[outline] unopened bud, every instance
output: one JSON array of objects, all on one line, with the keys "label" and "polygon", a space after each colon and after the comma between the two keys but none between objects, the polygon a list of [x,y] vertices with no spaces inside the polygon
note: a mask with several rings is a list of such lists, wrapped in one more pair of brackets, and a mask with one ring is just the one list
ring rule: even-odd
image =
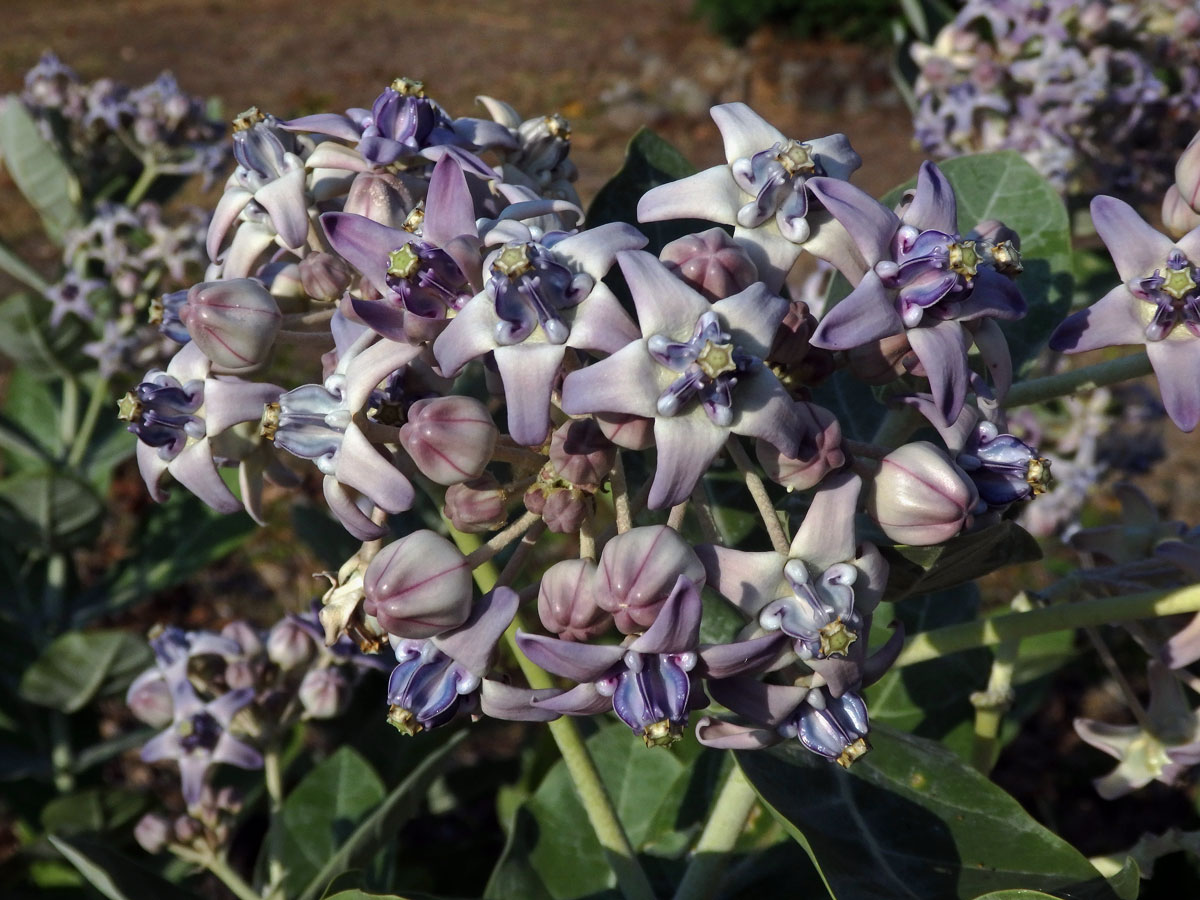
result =
[{"label": "unopened bud", "polygon": [[785,456],[771,444],[761,439],[756,442],[756,455],[767,476],[778,484],[797,490],[805,490],[817,484],[831,471],[841,468],[847,462],[842,446],[842,432],[836,416],[828,410],[810,403],[798,402],[797,407],[804,423],[799,452],[795,458]]},{"label": "unopened bud", "polygon": [[817,326],[817,321],[809,310],[808,304],[800,300],[790,301],[788,312],[778,326],[766,362],[787,368],[791,368],[800,364],[810,352],[810,339]]},{"label": "unopened bud", "polygon": [[252,625],[244,620],[235,620],[226,624],[220,632],[221,636],[237,643],[243,656],[255,656],[262,652],[263,646],[259,631]]},{"label": "unopened bud", "polygon": [[238,659],[227,664],[224,671],[224,679],[228,687],[232,690],[257,687],[262,667],[248,660]]},{"label": "unopened bud", "polygon": [[289,617],[277,622],[270,630],[267,640],[267,654],[269,659],[285,671],[305,664],[314,657],[317,649],[312,637],[299,624]]},{"label": "unopened bud", "polygon": [[715,227],[707,231],[683,237],[667,244],[660,253],[660,260],[678,277],[713,302],[740,292],[758,280],[758,273],[746,250],[740,245],[722,228]]},{"label": "unopened bud", "polygon": [[154,813],[148,813],[140,819],[134,829],[134,837],[138,844],[147,852],[151,854],[159,854],[171,838],[171,824],[165,816]]},{"label": "unopened bud", "polygon": [[868,384],[875,385],[886,384],[919,368],[919,361],[905,334],[901,333],[851,349],[845,353],[850,370],[856,378]]},{"label": "unopened bud", "polygon": [[419,530],[386,546],[370,562],[364,576],[364,612],[375,617],[388,633],[404,638],[417,639],[429,638],[463,624],[469,615],[472,603],[472,577],[464,556],[451,542],[429,530]]},{"label": "unopened bud", "polygon": [[322,252],[314,252],[307,254],[299,264],[299,273],[304,292],[311,298],[326,301],[334,301],[340,298],[351,282],[352,270],[344,260],[337,256]]},{"label": "unopened bud", "polygon": [[1200,213],[1190,207],[1183,199],[1176,184],[1171,184],[1164,195],[1161,214],[1164,229],[1174,238],[1179,238],[1200,225]]},{"label": "unopened bud", "polygon": [[642,450],[648,448],[654,444],[653,431],[654,419],[633,415],[609,413],[602,413],[595,416],[603,434],[617,446],[632,450]]},{"label": "unopened bud", "polygon": [[214,364],[229,371],[248,370],[261,364],[271,351],[281,325],[281,315],[276,301],[261,283],[254,279],[243,278],[197,284],[189,290],[187,304],[180,309],[181,318],[193,340]]},{"label": "unopened bud", "polygon": [[659,525],[635,528],[610,540],[602,551],[595,586],[595,599],[598,606],[612,614],[620,631],[626,634],[642,632],[652,624],[674,588],[681,574],[698,586],[705,582],[705,569],[692,549],[671,527]]},{"label": "unopened bud", "polygon": [[494,530],[503,526],[507,520],[507,493],[489,473],[465,483],[450,486],[446,491],[443,510],[446,517],[457,530],[469,533],[480,533]]},{"label": "unopened bud", "polygon": [[549,452],[549,458],[559,476],[577,487],[591,491],[597,490],[606,478],[615,460],[616,448],[604,435],[600,426],[593,418],[568,421],[553,432]]},{"label": "unopened bud", "polygon": [[342,713],[348,705],[351,697],[351,681],[341,667],[335,666],[311,670],[305,674],[298,689],[298,697],[308,718],[321,719],[332,718]]},{"label": "unopened bud", "polygon": [[365,172],[356,176],[350,188],[344,207],[345,212],[361,215],[392,228],[401,228],[424,192],[408,178],[386,173]]},{"label": "unopened bud", "polygon": [[199,821],[189,815],[181,815],[174,820],[172,830],[175,841],[186,846],[191,844],[201,837],[203,833],[203,826]]},{"label": "unopened bud", "polygon": [[581,559],[562,560],[549,568],[541,578],[538,597],[538,609],[541,622],[548,631],[564,640],[584,642],[594,639],[611,628],[612,620],[608,613],[597,606],[593,592],[593,584],[597,567],[593,561]]},{"label": "unopened bud", "polygon": [[884,457],[879,471],[871,481],[866,498],[867,511],[888,537],[899,543],[922,546],[941,543],[953,537],[971,524],[973,513],[979,505],[979,497],[974,482],[941,450],[929,442],[914,442],[903,446]]},{"label": "unopened bud", "polygon": [[589,511],[589,503],[586,494],[574,489],[558,489],[549,492],[540,511],[547,529],[552,532],[562,534],[573,534],[578,532]]},{"label": "unopened bud", "polygon": [[156,728],[164,728],[173,721],[173,703],[170,690],[161,671],[156,667],[144,672],[136,678],[127,691],[126,704],[137,718],[146,724]]},{"label": "unopened bud", "polygon": [[400,429],[400,441],[421,472],[438,484],[449,485],[465,482],[480,475],[491,458],[499,432],[485,406],[477,400],[461,395],[420,400],[410,406],[407,423]]}]

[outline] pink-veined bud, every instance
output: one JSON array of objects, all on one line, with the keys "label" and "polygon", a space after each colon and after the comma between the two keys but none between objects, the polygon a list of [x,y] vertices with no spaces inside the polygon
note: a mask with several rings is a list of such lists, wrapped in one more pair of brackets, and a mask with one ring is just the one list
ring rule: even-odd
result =
[{"label": "pink-veined bud", "polygon": [[361,215],[392,228],[399,228],[403,226],[410,213],[424,194],[423,185],[406,176],[399,176],[387,173],[364,172],[356,176],[350,188],[343,208],[345,212]]},{"label": "pink-veined bud", "polygon": [[941,543],[957,535],[972,522],[973,512],[979,504],[978,492],[970,478],[939,448],[929,442],[915,442],[902,446],[883,458],[879,471],[870,482],[866,498],[867,511],[888,537],[899,543],[922,546]]},{"label": "pink-veined bud", "polygon": [[1172,237],[1177,239],[1200,225],[1200,213],[1189,206],[1183,199],[1176,184],[1171,184],[1165,193],[1162,206],[1161,215],[1164,228]]},{"label": "pink-veined bud", "polygon": [[612,620],[609,614],[597,606],[593,592],[597,565],[589,559],[570,559],[558,562],[547,570],[541,579],[538,597],[538,609],[541,622],[548,631],[564,640],[586,642],[602,634],[611,627]]},{"label": "pink-veined bud", "polygon": [[791,300],[787,314],[777,328],[770,351],[765,359],[768,363],[790,368],[801,363],[810,351],[810,339],[817,326],[817,321],[809,310],[808,304],[801,300]]},{"label": "pink-veined bud", "polygon": [[606,478],[615,460],[616,448],[604,435],[598,423],[592,419],[571,420],[556,429],[552,435],[548,457],[561,478],[584,490],[597,491]]},{"label": "pink-veined bud", "polygon": [[481,533],[501,528],[507,521],[508,494],[493,476],[486,473],[480,477],[463,483],[450,486],[446,491],[443,510],[446,517],[457,530],[469,533]]},{"label": "pink-veined bud", "polygon": [[400,430],[400,441],[421,472],[438,484],[449,485],[465,482],[480,475],[491,458],[499,432],[485,406],[473,397],[450,396],[419,400],[409,408],[408,421]]},{"label": "pink-veined bud", "polygon": [[597,605],[613,615],[618,629],[625,634],[640,633],[652,624],[682,574],[698,586],[705,582],[705,569],[691,547],[671,527],[660,525],[635,528],[610,540],[602,551],[594,590]]},{"label": "pink-veined bud", "polygon": [[180,316],[194,342],[215,365],[231,372],[250,370],[265,361],[273,346],[281,325],[281,315],[275,298],[256,279],[242,278],[194,285],[188,292],[188,301],[180,308]]},{"label": "pink-veined bud", "polygon": [[546,496],[540,512],[548,531],[563,534],[572,534],[577,533],[590,510],[588,495],[574,489],[560,488],[549,492]]},{"label": "pink-veined bud", "polygon": [[293,261],[275,261],[264,266],[255,273],[255,277],[260,280],[275,299],[286,307],[293,307],[307,300],[308,296],[302,284],[299,265]]},{"label": "pink-veined bud", "polygon": [[660,260],[678,277],[713,302],[726,298],[743,290],[758,280],[758,272],[748,253],[723,228],[715,227],[704,232],[685,236],[667,244],[660,253]]},{"label": "pink-veined bud", "polygon": [[299,275],[305,294],[314,299],[326,301],[334,301],[340,298],[351,282],[353,272],[349,265],[339,257],[325,252],[314,252],[307,254],[299,264]]},{"label": "pink-veined bud", "polygon": [[151,854],[157,854],[161,852],[172,836],[171,824],[165,816],[155,813],[147,813],[138,822],[134,829],[134,836],[137,843],[147,852]]},{"label": "pink-veined bud", "polygon": [[805,490],[819,483],[829,472],[842,467],[847,462],[842,446],[842,434],[839,421],[832,412],[814,404],[798,402],[799,411],[805,424],[798,457],[794,458],[784,456],[771,444],[763,440],[756,440],[756,455],[767,476],[778,484],[797,490]]},{"label": "pink-veined bud", "polygon": [[291,618],[286,618],[273,625],[267,637],[267,656],[274,663],[286,671],[308,663],[316,655],[317,648],[311,636]]},{"label": "pink-veined bud", "polygon": [[1184,203],[1194,211],[1200,212],[1200,133],[1197,133],[1191,140],[1186,148],[1177,161],[1175,169],[1175,185]]},{"label": "pink-veined bud", "polygon": [[370,563],[364,575],[364,611],[375,618],[389,634],[411,639],[430,638],[463,624],[469,615],[472,602],[472,577],[464,556],[451,542],[429,530],[419,530],[385,546]]},{"label": "pink-veined bud", "polygon": [[352,684],[351,680],[342,667],[333,666],[311,670],[305,674],[298,689],[297,695],[308,719],[326,719],[335,717],[344,711],[350,702]]},{"label": "pink-veined bud", "polygon": [[173,703],[169,687],[162,672],[156,667],[144,672],[135,679],[127,691],[126,704],[134,715],[141,721],[156,728],[164,728],[173,721]]},{"label": "pink-veined bud", "polygon": [[256,656],[262,652],[263,646],[259,631],[252,625],[244,620],[235,620],[228,623],[221,629],[220,636],[236,642],[240,648],[243,656],[248,657]]},{"label": "pink-veined bud", "polygon": [[224,679],[227,686],[232,690],[257,687],[262,670],[261,664],[250,660],[242,659],[230,661],[226,666],[224,672]]}]

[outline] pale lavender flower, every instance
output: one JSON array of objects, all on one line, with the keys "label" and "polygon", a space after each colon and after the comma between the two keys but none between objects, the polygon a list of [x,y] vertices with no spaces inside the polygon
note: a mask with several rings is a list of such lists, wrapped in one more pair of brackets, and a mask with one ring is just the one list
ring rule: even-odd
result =
[{"label": "pale lavender flower", "polygon": [[652,508],[670,507],[686,498],[732,433],[764,439],[790,458],[798,455],[803,424],[788,393],[762,361],[768,354],[777,329],[788,310],[788,303],[759,283],[712,305],[648,253],[624,251],[616,256],[632,293],[642,335],[603,360],[567,375],[563,385],[563,408],[568,414],[599,413],[627,414],[654,420],[654,439],[659,458],[648,502]]},{"label": "pale lavender flower", "polygon": [[727,163],[649,190],[638,203],[638,220],[643,222],[682,218],[699,218],[734,227],[734,239],[746,248],[768,288],[778,290],[801,252],[806,249],[820,257],[832,251],[844,236],[809,220],[810,214],[820,208],[808,187],[809,178],[824,176],[847,180],[862,162],[843,133],[805,141],[790,140],[741,102],[714,106],[710,112],[723,138]]},{"label": "pale lavender flower", "polygon": [[1060,352],[1075,353],[1115,345],[1144,344],[1158,382],[1166,412],[1181,430],[1191,432],[1200,421],[1200,277],[1200,228],[1192,230],[1175,242],[1146,224],[1132,207],[1117,198],[1101,196],[1092,200],[1091,211],[1096,230],[1108,248],[1123,282],[1086,310],[1075,313],[1060,324],[1050,338],[1050,347]]}]

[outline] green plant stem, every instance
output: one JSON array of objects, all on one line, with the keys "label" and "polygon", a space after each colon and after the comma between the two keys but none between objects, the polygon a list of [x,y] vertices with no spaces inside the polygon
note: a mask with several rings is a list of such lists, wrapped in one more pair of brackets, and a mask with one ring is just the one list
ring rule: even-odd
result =
[{"label": "green plant stem", "polygon": [[[279,834],[279,820],[284,798],[281,761],[278,749],[273,747],[263,754],[265,785],[269,800],[269,819],[268,836]],[[280,896],[287,871],[279,854],[278,840],[270,840],[268,848],[268,880],[267,897]]]},{"label": "green plant stem", "polygon": [[160,173],[158,169],[151,165],[144,165],[141,174],[130,190],[125,200],[125,205],[131,207],[136,206],[144,197]]},{"label": "green plant stem", "polygon": [[82,462],[90,446],[92,437],[99,419],[100,412],[109,399],[107,379],[99,378],[94,385],[83,418],[75,435],[73,443],[68,452],[67,462],[70,467],[78,467]]},{"label": "green plant stem", "polygon": [[949,654],[1047,633],[1122,621],[1153,618],[1200,611],[1200,585],[1173,591],[1154,591],[1057,605],[1022,613],[1015,613],[936,629],[914,635],[902,650],[893,666],[897,668],[931,660]]},{"label": "green plant stem", "polygon": [[[1013,699],[1012,681],[1020,651],[1020,640],[1010,640],[997,645],[993,654],[993,660],[986,689],[972,694],[969,699],[975,708],[974,735],[971,757],[971,765],[986,776],[994,765],[1000,749],[999,737],[1004,715],[1011,707]],[[1033,607],[1027,595],[1022,592],[1013,600],[1012,607],[1015,612],[1029,612]]]},{"label": "green plant stem", "polygon": [[757,475],[749,458],[735,437],[731,436],[725,445],[730,457],[742,474],[746,486],[759,512],[775,551],[787,555],[790,545],[779,519],[778,515],[762,480]]},{"label": "green plant stem", "polygon": [[691,852],[687,868],[674,896],[674,900],[706,900],[715,893],[731,852],[734,847],[758,801],[757,795],[739,767],[734,764],[711,807],[710,817],[699,839]]},{"label": "green plant stem", "polygon": [[52,710],[50,716],[50,726],[52,742],[51,755],[55,788],[61,793],[68,793],[74,788],[73,765],[73,754],[70,742],[69,725],[66,714],[58,710]]},{"label": "green plant stem", "polygon": [[1148,357],[1144,350],[1129,355],[1065,372],[1015,384],[1009,392],[1003,404],[1006,408],[1030,405],[1085,390],[1089,390],[1144,376],[1152,371]]},{"label": "green plant stem", "polygon": [[205,868],[216,877],[240,900],[263,900],[260,896],[238,873],[231,868],[225,858],[210,851],[202,853],[186,847],[172,845],[167,848],[179,858]]},{"label": "green plant stem", "polygon": [[71,376],[63,380],[62,407],[60,414],[60,452],[65,456],[74,448],[78,432],[79,420],[79,384],[75,377]]},{"label": "green plant stem", "polygon": [[[548,723],[550,730],[598,840],[615,875],[622,894],[629,900],[654,900],[654,894],[649,882],[637,859],[584,741],[574,721],[566,716]],[[521,654],[516,642],[516,632],[521,625],[519,612],[503,635],[531,689],[554,688],[552,677]],[[490,559],[474,569],[474,578],[481,591],[490,591],[498,581],[499,573]],[[478,536],[460,532],[450,526],[450,533],[461,552],[469,556],[483,544]]]},{"label": "green plant stem", "polygon": [[31,267],[5,244],[0,241],[0,269],[16,280],[24,284],[38,294],[43,295],[50,285]]}]

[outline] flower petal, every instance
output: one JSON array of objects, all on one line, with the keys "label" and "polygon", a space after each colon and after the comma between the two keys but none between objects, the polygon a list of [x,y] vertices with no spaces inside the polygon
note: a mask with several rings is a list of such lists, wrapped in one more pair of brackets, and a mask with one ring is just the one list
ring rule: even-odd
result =
[{"label": "flower petal", "polygon": [[553,245],[553,253],[574,271],[588,274],[598,282],[608,273],[618,252],[639,250],[647,245],[647,238],[631,224],[612,222],[567,237]]},{"label": "flower petal", "polygon": [[758,552],[746,552],[713,545],[699,545],[694,549],[705,568],[709,584],[747,616],[755,618],[762,607],[778,597],[780,588],[784,581],[783,570],[788,558],[774,551]]},{"label": "flower petal", "polygon": [[734,723],[705,716],[698,720],[695,731],[697,740],[703,745],[714,749],[727,750],[751,750],[762,749],[781,742],[781,736],[769,729],[739,725]]},{"label": "flower petal", "polygon": [[816,492],[802,524],[794,536],[789,553],[790,558],[799,558],[821,571],[832,565],[852,560],[855,556],[855,514],[862,483],[861,477],[851,472],[839,472],[828,476]]},{"label": "flower petal", "polygon": [[627,650],[619,645],[585,644],[525,633],[518,630],[516,637],[518,645],[527,658],[546,671],[580,682],[595,682],[620,661]]},{"label": "flower petal", "polygon": [[1057,327],[1049,339],[1050,348],[1061,353],[1077,353],[1104,347],[1143,343],[1145,339],[1145,323],[1137,316],[1137,305],[1143,302],[1134,297],[1124,285],[1119,285],[1087,309],[1072,314]]},{"label": "flower petal", "polygon": [[811,340],[812,345],[832,350],[851,349],[904,331],[903,322],[896,310],[890,294],[874,271],[868,271],[853,291],[824,314]]},{"label": "flower petal", "polygon": [[535,690],[508,685],[485,677],[482,682],[480,692],[481,707],[484,713],[491,717],[512,721],[551,721],[559,717],[559,713],[544,706],[534,704],[538,701],[542,702],[562,695],[563,691],[556,689],[541,689]]},{"label": "flower petal", "polygon": [[640,653],[661,654],[686,652],[695,649],[698,643],[702,608],[699,590],[696,584],[684,575],[679,575],[669,595],[649,629],[629,645],[629,649]]},{"label": "flower petal", "polygon": [[803,702],[809,691],[804,687],[765,684],[752,678],[737,677],[710,681],[707,686],[711,695],[717,702],[755,722],[766,725],[775,726],[783,721]]},{"label": "flower petal", "polygon": [[911,202],[902,215],[902,221],[922,231],[932,230],[955,236],[958,231],[956,201],[954,191],[948,180],[938,167],[931,162],[925,160],[920,167],[916,190]]},{"label": "flower petal", "polygon": [[337,481],[362,493],[383,510],[390,513],[399,513],[411,508],[415,495],[413,486],[399,469],[373,445],[367,439],[357,425],[352,423],[346,429],[338,452],[334,477]]},{"label": "flower petal", "polygon": [[285,246],[295,249],[303,247],[307,241],[310,224],[308,216],[308,203],[305,193],[306,172],[302,164],[260,188],[254,193],[254,198],[269,214],[273,225]]},{"label": "flower petal", "polygon": [[464,234],[477,235],[473,200],[462,168],[454,157],[447,155],[437,162],[430,178],[425,208],[426,213],[423,225],[423,236],[438,246],[443,246],[452,239]]},{"label": "flower petal", "polygon": [[952,320],[942,320],[931,326],[923,325],[906,331],[909,341],[927,374],[937,410],[943,418],[943,424],[953,423],[962,409],[968,387],[969,373],[967,365],[965,333],[962,325]]},{"label": "flower petal", "polygon": [[572,416],[594,412],[608,412],[654,418],[657,414],[656,404],[659,393],[659,365],[649,356],[645,341],[639,340],[629,344],[609,357],[568,374],[564,380],[562,391],[562,410]]},{"label": "flower petal", "polygon": [[1200,340],[1190,336],[1182,338],[1169,338],[1159,341],[1147,343],[1146,350],[1158,381],[1164,408],[1174,423],[1184,432],[1192,432],[1200,421]]},{"label": "flower petal", "polygon": [[190,492],[217,511],[228,514],[242,510],[242,504],[231,492],[221,477],[213,458],[209,440],[205,437],[184,449],[179,455],[169,462],[167,468],[171,475]]},{"label": "flower petal", "polygon": [[1094,225],[1113,259],[1121,279],[1125,282],[1150,275],[1156,268],[1163,269],[1168,255],[1175,246],[1171,239],[1149,226],[1130,205],[1116,198],[1102,195],[1092,199],[1090,209]]},{"label": "flower petal", "polygon": [[785,648],[785,637],[781,631],[744,641],[708,646],[701,649],[700,654],[705,666],[705,677],[715,679],[720,679],[750,673],[763,671],[771,665]]},{"label": "flower petal", "polygon": [[788,138],[744,103],[734,102],[715,106],[709,111],[722,136],[727,161],[731,163],[769,148],[776,143],[786,142]]},{"label": "flower petal", "polygon": [[690,412],[673,417],[659,417],[655,419],[654,434],[658,452],[657,466],[648,499],[649,509],[660,509],[678,504],[686,500],[727,439],[729,431],[711,422],[698,403]]},{"label": "flower petal", "polygon": [[806,186],[832,216],[842,224],[853,240],[867,266],[872,267],[882,259],[889,258],[891,242],[900,224],[897,216],[865,192],[847,182],[829,178],[818,177],[807,180]]},{"label": "flower petal", "polygon": [[743,204],[743,193],[737,185],[727,165],[721,165],[700,172],[676,181],[654,187],[642,196],[637,205],[637,216],[639,223],[677,219],[700,219],[724,225],[735,225],[738,210]]},{"label": "flower petal", "polygon": [[361,273],[382,296],[390,296],[392,292],[386,281],[390,253],[414,239],[412,233],[399,229],[394,229],[363,216],[350,213],[330,212],[322,215],[319,220],[333,249]]},{"label": "flower petal", "polygon": [[432,643],[441,651],[469,670],[472,674],[482,677],[491,665],[495,649],[503,634],[515,616],[519,603],[517,593],[507,587],[497,587],[475,602],[467,622],[458,628],[431,638]]},{"label": "flower petal", "polygon": [[495,348],[494,326],[497,320],[493,302],[486,293],[480,292],[459,311],[433,343],[433,352],[443,373],[449,377],[455,375],[470,361]]},{"label": "flower petal", "polygon": [[566,350],[565,346],[547,343],[534,343],[528,341],[522,344],[495,348],[495,358],[504,386],[509,433],[515,442],[525,446],[540,446],[550,431],[550,400],[555,379],[559,371]]},{"label": "flower petal", "polygon": [[632,294],[643,336],[662,333],[677,339],[689,337],[697,319],[711,307],[705,298],[674,275],[655,257],[643,251],[624,251],[617,254],[617,259]]}]

